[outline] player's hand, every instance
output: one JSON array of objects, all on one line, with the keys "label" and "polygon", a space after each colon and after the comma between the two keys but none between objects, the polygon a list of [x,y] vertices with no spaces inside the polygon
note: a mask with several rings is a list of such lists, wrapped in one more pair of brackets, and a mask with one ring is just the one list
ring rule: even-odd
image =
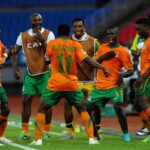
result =
[{"label": "player's hand", "polygon": [[114,51],[110,51],[106,53],[101,57],[104,57],[102,58],[106,60],[116,57],[116,52]]},{"label": "player's hand", "polygon": [[116,81],[116,85],[121,88],[125,87],[125,86],[122,75],[120,74],[119,74]]},{"label": "player's hand", "polygon": [[133,86],[134,90],[137,90],[139,87],[140,89],[140,87],[143,82],[144,78],[141,77],[139,78],[134,82]]},{"label": "player's hand", "polygon": [[40,42],[43,42],[42,34],[41,33],[38,29],[34,28],[34,38]]},{"label": "player's hand", "polygon": [[109,77],[110,75],[109,71],[105,68],[103,71],[106,77]]},{"label": "player's hand", "polygon": [[14,73],[15,79],[20,80],[21,79],[20,74],[20,73],[19,69],[16,69]]}]

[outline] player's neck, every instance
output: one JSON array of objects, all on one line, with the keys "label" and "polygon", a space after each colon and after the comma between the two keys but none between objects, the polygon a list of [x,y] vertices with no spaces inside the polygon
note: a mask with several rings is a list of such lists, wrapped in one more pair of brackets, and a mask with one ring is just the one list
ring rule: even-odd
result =
[{"label": "player's neck", "polygon": [[114,48],[119,47],[120,44],[117,42],[115,43],[110,43],[109,46],[110,48]]}]

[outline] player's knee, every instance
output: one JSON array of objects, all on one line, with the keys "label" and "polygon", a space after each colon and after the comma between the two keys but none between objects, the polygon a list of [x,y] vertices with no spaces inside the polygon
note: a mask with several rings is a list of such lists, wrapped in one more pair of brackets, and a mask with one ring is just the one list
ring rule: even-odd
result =
[{"label": "player's knee", "polygon": [[86,109],[84,106],[78,105],[74,105],[78,112],[80,113],[87,110]]},{"label": "player's knee", "polygon": [[123,104],[121,103],[114,103],[114,108],[116,112],[116,113],[120,113],[123,112]]}]

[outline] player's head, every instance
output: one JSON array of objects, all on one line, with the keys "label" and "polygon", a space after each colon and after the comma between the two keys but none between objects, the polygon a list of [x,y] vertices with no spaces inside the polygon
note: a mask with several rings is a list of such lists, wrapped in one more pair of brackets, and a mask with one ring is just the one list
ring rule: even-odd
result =
[{"label": "player's head", "polygon": [[57,29],[58,36],[70,36],[70,27],[66,24],[60,24]]},{"label": "player's head", "polygon": [[42,16],[38,13],[33,13],[30,17],[30,22],[32,26],[32,29],[36,29],[41,30],[42,26]]},{"label": "player's head", "polygon": [[147,38],[149,34],[150,24],[150,22],[148,18],[141,18],[139,19],[135,22],[135,24],[136,30],[140,37],[143,38]]},{"label": "player's head", "polygon": [[106,32],[106,36],[107,38],[109,43],[112,44],[116,44],[118,35],[119,34],[119,30],[117,26],[112,26],[108,28]]},{"label": "player's head", "polygon": [[74,35],[75,33],[76,38],[81,38],[85,31],[85,24],[83,19],[81,18],[75,18],[72,23],[73,29]]}]

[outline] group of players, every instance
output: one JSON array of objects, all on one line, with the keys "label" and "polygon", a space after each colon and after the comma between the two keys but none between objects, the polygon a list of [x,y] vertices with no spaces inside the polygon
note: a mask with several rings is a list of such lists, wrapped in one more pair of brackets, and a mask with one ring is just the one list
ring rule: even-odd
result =
[{"label": "group of players", "polygon": [[[57,29],[58,33],[58,38],[55,39],[53,32],[42,27],[42,15],[35,13],[30,16],[32,28],[24,32],[21,32],[17,39],[16,45],[10,49],[8,53],[5,52],[5,48],[1,42],[0,45],[0,61],[1,67],[12,55],[15,78],[20,79],[19,70],[17,66],[17,55],[20,50],[23,49],[26,58],[27,70],[24,76],[22,92],[23,96],[22,106],[22,130],[20,135],[17,139],[18,141],[30,139],[29,126],[29,120],[31,113],[31,106],[34,94],[41,96],[41,102],[36,116],[35,127],[35,139],[30,145],[42,145],[44,138],[49,138],[49,130],[50,132],[52,115],[51,107],[59,102],[62,98],[66,100],[65,105],[65,120],[67,131],[66,139],[70,138],[74,138],[73,113],[75,108],[80,115],[81,120],[89,139],[89,144],[98,144],[101,138],[98,132],[101,122],[100,108],[105,106],[110,99],[112,102],[120,124],[123,134],[123,138],[126,142],[131,140],[128,130],[127,122],[123,107],[123,92],[124,84],[123,79],[133,75],[133,67],[130,54],[124,47],[120,45],[117,39],[119,27],[109,27],[106,32],[107,42],[103,44],[100,44],[97,39],[87,34],[85,27],[84,20],[80,18],[75,18],[72,24],[74,33],[70,36],[70,28],[68,25],[64,24],[59,25]],[[141,18],[135,22],[137,32],[140,37],[144,38],[145,42],[141,52],[141,74],[134,84],[134,86],[136,93],[135,107],[143,121],[145,126],[150,130],[150,106],[149,102],[150,94],[149,92],[150,88],[150,43],[149,32],[150,24],[148,18]],[[0,125],[0,141],[8,140],[3,136],[7,123],[9,113],[9,109],[6,92],[1,84],[0,89],[1,106]],[[149,137],[144,140],[146,142],[150,141]],[[123,67],[126,71],[122,72]]]}]

